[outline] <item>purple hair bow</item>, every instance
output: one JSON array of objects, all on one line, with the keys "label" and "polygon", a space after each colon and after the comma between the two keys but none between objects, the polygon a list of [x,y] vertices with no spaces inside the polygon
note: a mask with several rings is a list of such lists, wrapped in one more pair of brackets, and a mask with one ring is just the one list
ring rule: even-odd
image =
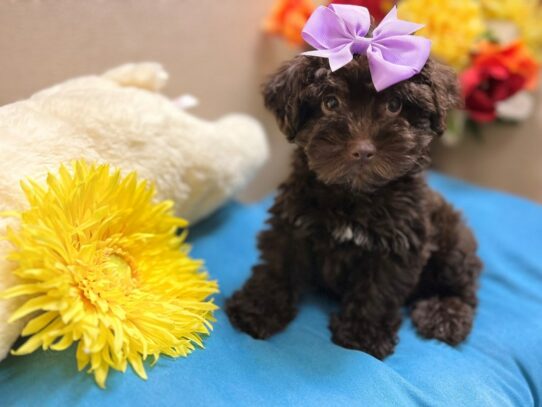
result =
[{"label": "purple hair bow", "polygon": [[335,71],[350,62],[355,54],[365,54],[368,59],[372,80],[376,90],[380,91],[399,82],[410,78],[420,72],[429,58],[431,43],[427,38],[410,35],[424,26],[422,25],[397,19],[397,10],[395,6],[374,30],[371,37],[366,37],[371,25],[371,18],[368,10],[361,6],[333,4],[327,7],[320,6],[311,15],[304,28],[302,34],[305,41],[317,50],[302,53],[306,55],[328,58],[331,70]]}]

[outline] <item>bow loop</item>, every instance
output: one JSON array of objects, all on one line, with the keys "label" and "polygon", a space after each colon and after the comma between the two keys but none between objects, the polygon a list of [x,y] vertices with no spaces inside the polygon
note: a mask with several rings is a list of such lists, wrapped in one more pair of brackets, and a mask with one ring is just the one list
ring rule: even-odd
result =
[{"label": "bow loop", "polygon": [[393,7],[390,11],[376,28],[373,32],[373,38],[377,38],[383,36],[387,37],[397,35],[410,35],[424,27],[424,25],[397,19],[397,7]]},{"label": "bow loop", "polygon": [[351,5],[332,4],[329,7],[344,23],[346,29],[353,37],[357,36],[362,37],[366,36],[371,26],[371,17],[367,8]]},{"label": "bow loop", "polygon": [[346,45],[351,41],[352,36],[341,18],[329,8],[320,6],[311,16],[304,27],[302,34],[303,39],[309,44],[315,48],[321,50],[325,49],[329,50]]},{"label": "bow loop", "polygon": [[371,18],[367,9],[363,7],[350,5],[333,5],[327,7],[319,6],[308,20],[303,30],[302,35],[306,42],[313,46],[316,50],[303,53],[305,55],[328,58],[331,70],[335,71],[350,62],[355,54],[363,54],[367,56],[373,83],[378,92],[399,82],[410,78],[420,72],[429,58],[431,43],[428,39],[410,35],[424,26],[422,25],[397,19],[397,10],[395,6],[374,30],[371,37],[367,37],[370,27]]}]

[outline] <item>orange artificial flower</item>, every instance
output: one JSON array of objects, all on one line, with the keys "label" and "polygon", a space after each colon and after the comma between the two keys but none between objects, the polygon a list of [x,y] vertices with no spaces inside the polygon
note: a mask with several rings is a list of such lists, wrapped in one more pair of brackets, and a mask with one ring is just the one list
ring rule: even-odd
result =
[{"label": "orange artificial flower", "polygon": [[268,33],[282,36],[291,44],[297,46],[302,45],[304,42],[301,36],[302,29],[310,16],[316,7],[311,0],[278,0],[264,24],[264,30]]},{"label": "orange artificial flower", "polygon": [[523,41],[519,40],[504,46],[500,44],[489,42],[484,42],[480,44],[476,53],[473,59],[473,66],[493,66],[497,65],[505,67],[511,74],[517,74],[525,79],[525,87],[530,90],[534,89],[538,85],[538,80],[540,65],[534,57]]}]

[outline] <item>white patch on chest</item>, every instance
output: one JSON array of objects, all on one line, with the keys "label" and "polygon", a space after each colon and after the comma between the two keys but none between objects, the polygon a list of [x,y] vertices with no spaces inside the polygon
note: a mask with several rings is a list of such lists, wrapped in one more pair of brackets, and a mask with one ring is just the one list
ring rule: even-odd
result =
[{"label": "white patch on chest", "polygon": [[339,227],[334,229],[332,233],[333,237],[340,242],[344,242],[349,241],[353,238],[353,232],[351,227],[349,226],[345,226],[343,227]]},{"label": "white patch on chest", "polygon": [[338,227],[333,230],[332,235],[334,239],[341,243],[348,242],[352,242],[357,245],[360,246],[366,245],[368,241],[367,237],[360,228],[355,228],[350,225],[345,225],[347,226]]}]

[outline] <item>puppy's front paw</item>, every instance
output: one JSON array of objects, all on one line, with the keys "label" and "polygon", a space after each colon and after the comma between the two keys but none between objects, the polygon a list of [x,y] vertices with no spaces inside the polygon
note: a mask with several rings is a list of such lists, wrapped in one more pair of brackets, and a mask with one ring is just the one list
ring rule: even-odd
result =
[{"label": "puppy's front paw", "polygon": [[232,325],[256,339],[265,339],[282,330],[294,317],[296,312],[294,308],[285,304],[277,303],[270,294],[257,296],[252,293],[241,290],[235,293],[226,303],[226,312]]},{"label": "puppy's front paw", "polygon": [[334,343],[346,348],[363,351],[381,360],[393,353],[397,341],[396,330],[391,327],[377,325],[366,321],[342,319],[340,315],[334,315],[330,322],[330,329],[332,333],[332,339]]},{"label": "puppy's front paw", "polygon": [[471,330],[474,316],[474,309],[459,298],[455,297],[432,297],[432,298],[421,300],[415,303],[412,310],[411,315],[413,323],[421,335],[426,338],[434,338],[452,345],[456,345],[463,341],[468,335]]}]

